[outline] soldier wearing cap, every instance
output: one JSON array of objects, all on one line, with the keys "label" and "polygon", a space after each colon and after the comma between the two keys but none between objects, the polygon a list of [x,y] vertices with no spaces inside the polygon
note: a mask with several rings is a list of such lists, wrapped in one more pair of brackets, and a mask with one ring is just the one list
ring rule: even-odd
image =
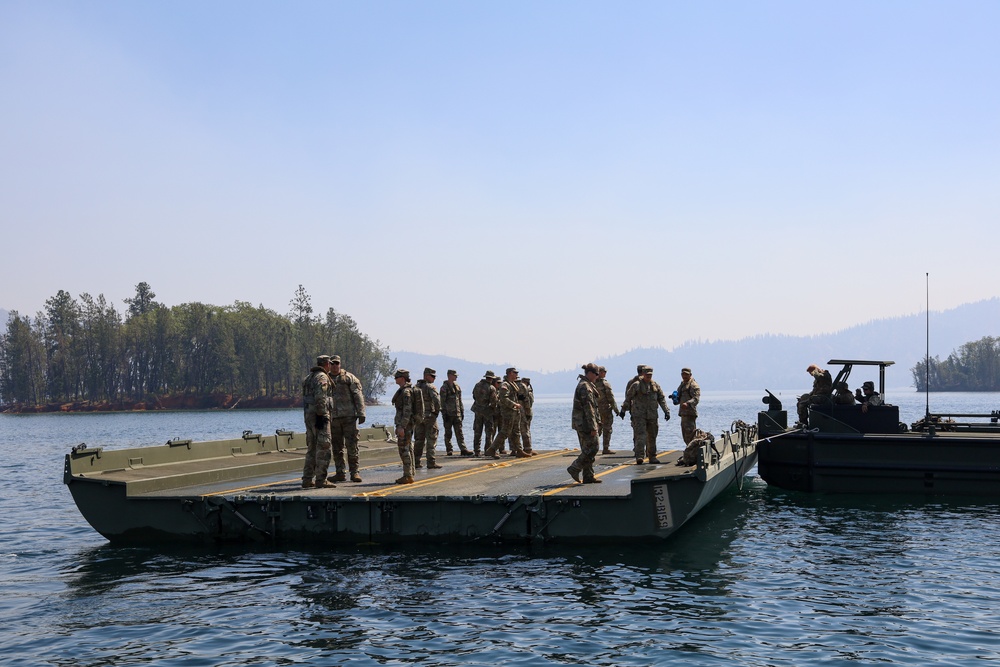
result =
[{"label": "soldier wearing cap", "polygon": [[595,383],[598,393],[598,402],[601,425],[598,436],[603,436],[603,443],[602,454],[611,454],[615,453],[610,449],[610,442],[613,429],[613,415],[619,414],[618,406],[610,383],[606,380],[607,370],[604,366],[598,366],[598,378]]},{"label": "soldier wearing cap", "polygon": [[677,400],[679,404],[678,413],[680,417],[680,423],[684,444],[688,445],[694,437],[696,429],[697,409],[701,394],[699,384],[693,379],[691,369],[686,367],[681,369],[681,382],[677,389]]},{"label": "soldier wearing cap", "polygon": [[[351,482],[361,482],[359,467],[358,425],[365,422],[365,401],[361,382],[356,376],[341,368],[341,357],[334,354],[331,358],[330,388],[331,406],[331,433],[333,444],[333,456],[336,466],[334,481],[346,481],[345,468],[349,468]],[[347,465],[345,466],[345,447],[347,456]]]},{"label": "soldier wearing cap", "polygon": [[410,383],[410,372],[404,369],[400,369],[395,372],[394,378],[398,388],[392,399],[392,403],[396,410],[394,423],[397,439],[397,444],[403,470],[403,476],[394,482],[398,484],[409,484],[414,483],[414,470],[412,436],[414,424],[414,416],[423,412],[422,392],[415,391]]},{"label": "soldier wearing cap", "polygon": [[582,367],[584,372],[580,377],[574,396],[572,415],[572,428],[577,432],[581,452],[573,463],[566,470],[575,481],[585,483],[602,483],[594,474],[594,464],[599,448],[598,434],[600,426],[599,403],[599,393],[595,383],[599,375],[598,367],[591,362]]},{"label": "soldier wearing cap", "polygon": [[519,380],[521,387],[521,393],[519,393],[519,401],[522,405],[521,434],[520,432],[523,451],[533,457],[536,453],[532,450],[531,424],[533,417],[533,409],[534,397],[533,388],[531,385],[530,378],[524,377]]},{"label": "soldier wearing cap", "polygon": [[523,409],[518,397],[521,388],[518,379],[519,372],[516,368],[511,367],[506,370],[505,379],[500,387],[498,399],[500,411],[500,421],[495,439],[484,452],[484,456],[500,459],[499,452],[502,448],[505,440],[509,442],[511,448],[510,457],[526,458],[532,456],[523,451],[520,439],[522,413]]},{"label": "soldier wearing cap", "polygon": [[[489,422],[484,442],[484,447],[488,448],[493,441],[500,428],[501,414],[501,410],[499,400],[499,392],[504,378],[498,375],[493,378],[493,385],[495,392],[492,404],[492,420]],[[506,450],[503,442],[497,452],[502,453]]]},{"label": "soldier wearing cap", "polygon": [[316,360],[316,365],[310,369],[310,373],[303,381],[302,388],[307,450],[304,463],[302,479],[302,488],[320,488],[333,486],[327,479],[331,455],[331,439],[328,396],[330,384],[330,356],[321,354]]},{"label": "soldier wearing cap", "polygon": [[871,381],[864,381],[860,390],[855,391],[855,400],[861,404],[862,412],[867,412],[869,406],[877,406],[882,405],[883,400],[879,393],[875,391],[874,383]]},{"label": "soldier wearing cap", "polygon": [[452,436],[453,432],[462,456],[472,456],[472,452],[466,448],[462,426],[464,418],[464,407],[461,388],[457,383],[458,372],[450,368],[447,372],[447,379],[442,385],[440,392],[442,411],[442,418],[444,429],[444,437],[447,456],[453,456]]},{"label": "soldier wearing cap", "polygon": [[648,458],[649,463],[658,464],[656,445],[656,439],[658,432],[657,407],[662,409],[666,420],[670,420],[670,412],[666,402],[666,398],[659,384],[652,380],[653,370],[650,366],[644,366],[641,380],[632,384],[627,393],[626,400],[630,407],[634,446],[633,451],[638,465],[643,464],[644,458]]},{"label": "soldier wearing cap", "polygon": [[443,466],[436,463],[435,451],[436,441],[439,431],[436,420],[441,410],[441,402],[439,392],[433,384],[436,378],[436,370],[426,367],[423,373],[423,379],[417,381],[416,390],[422,394],[423,406],[423,413],[417,421],[414,430],[414,444],[415,468],[422,468],[421,460],[426,450],[427,469],[439,469]]},{"label": "soldier wearing cap", "polygon": [[487,445],[492,441],[492,430],[494,405],[496,401],[497,391],[493,384],[495,373],[491,370],[487,370],[483,378],[478,381],[473,389],[473,401],[472,410],[474,414],[474,438],[473,447],[475,456],[480,456],[482,452],[482,440],[484,429],[487,434]]},{"label": "soldier wearing cap", "polygon": [[815,364],[810,364],[805,371],[813,378],[813,387],[811,391],[798,397],[797,404],[798,423],[803,426],[807,424],[808,418],[808,412],[811,405],[819,405],[831,403],[833,388],[833,381],[829,371],[821,368]]}]

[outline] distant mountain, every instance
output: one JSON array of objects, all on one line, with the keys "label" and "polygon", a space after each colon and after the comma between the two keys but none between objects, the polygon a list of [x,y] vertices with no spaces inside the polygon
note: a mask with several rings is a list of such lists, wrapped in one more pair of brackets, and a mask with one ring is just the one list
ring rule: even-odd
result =
[{"label": "distant mountain", "polygon": [[[927,324],[926,314],[920,314],[872,321],[833,333],[810,336],[761,335],[734,341],[688,342],[672,350],[661,348],[639,348],[620,355],[593,360],[608,368],[608,377],[620,402],[626,382],[635,375],[635,367],[641,363],[655,367],[654,376],[669,394],[679,382],[679,368],[689,366],[703,390],[806,390],[812,385],[804,370],[811,362],[825,366],[830,359],[862,359],[895,361],[887,372],[886,383],[889,388],[913,387],[911,368],[925,356]],[[1000,336],[1000,298],[994,298],[930,314],[930,354],[944,359],[963,344],[989,336]],[[466,388],[467,401],[471,399],[471,388],[488,368],[500,374],[510,363],[487,364],[446,357],[400,351],[394,353],[398,366],[410,370],[416,381],[427,366],[437,369],[439,384],[448,368],[459,371],[459,384]],[[575,369],[548,373],[520,367],[521,375],[530,377],[536,394],[572,394],[579,371]],[[858,367],[851,378],[852,388],[866,379],[878,378]]]}]

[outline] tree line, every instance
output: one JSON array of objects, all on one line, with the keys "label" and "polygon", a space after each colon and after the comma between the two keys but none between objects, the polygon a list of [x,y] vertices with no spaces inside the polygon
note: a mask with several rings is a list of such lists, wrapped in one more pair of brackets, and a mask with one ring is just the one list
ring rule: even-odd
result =
[{"label": "tree line", "polygon": [[157,302],[150,286],[144,282],[137,284],[134,298],[124,299],[127,309],[122,313],[100,295],[81,294],[77,300],[64,290],[45,301],[44,308],[34,318],[10,312],[5,332],[0,338],[0,403],[9,406],[30,406],[70,402],[143,402],[160,396],[227,394],[247,399],[300,396],[302,379],[319,353],[340,354],[346,368],[359,377],[369,401],[384,393],[387,379],[396,369],[388,349],[359,330],[355,320],[330,308],[323,316],[315,315],[307,291],[300,285],[290,303],[291,312],[285,315],[239,300],[229,307],[190,303],[169,307]]},{"label": "tree line", "polygon": [[918,391],[925,391],[928,384],[931,391],[1000,391],[1000,337],[986,336],[980,340],[963,344],[959,349],[953,352],[943,361],[938,357],[919,362],[911,370],[914,380],[914,384]]}]

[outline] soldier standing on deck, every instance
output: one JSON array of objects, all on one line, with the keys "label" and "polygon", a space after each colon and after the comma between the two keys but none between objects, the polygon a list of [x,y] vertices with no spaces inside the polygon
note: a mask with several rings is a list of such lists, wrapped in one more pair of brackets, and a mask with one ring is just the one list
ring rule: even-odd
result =
[{"label": "soldier standing on deck", "polygon": [[440,392],[444,430],[444,437],[447,456],[453,456],[452,437],[453,432],[462,456],[472,456],[472,452],[466,448],[462,426],[464,418],[464,406],[462,398],[461,388],[457,383],[457,371],[449,369],[447,373],[447,379],[442,385]]},{"label": "soldier standing on deck", "polygon": [[346,481],[344,455],[346,447],[351,482],[362,482],[359,472],[358,424],[365,423],[365,403],[361,381],[351,373],[341,368],[341,358],[334,354],[331,358],[330,386],[331,406],[331,431],[333,455],[336,466],[334,481]]},{"label": "soldier standing on deck", "polygon": [[[501,412],[499,400],[499,392],[504,378],[496,375],[493,380],[493,385],[495,392],[493,396],[491,419],[487,426],[487,435],[484,441],[484,447],[488,448],[493,441],[500,428],[501,416]],[[504,453],[504,445],[502,442],[497,452]]]},{"label": "soldier standing on deck", "polygon": [[399,388],[391,400],[396,410],[394,424],[396,433],[398,449],[403,469],[403,476],[395,481],[396,484],[414,484],[414,472],[412,435],[414,423],[414,415],[423,413],[422,392],[415,391],[410,383],[409,371],[400,369],[395,372],[395,381]]},{"label": "soldier standing on deck", "polygon": [[436,371],[429,367],[424,369],[423,378],[417,382],[416,390],[422,393],[423,407],[423,412],[414,429],[414,442],[415,468],[422,468],[421,458],[426,450],[427,469],[439,469],[443,466],[436,463],[435,451],[436,441],[439,432],[436,419],[441,411],[441,404],[439,392],[433,384],[436,378]]},{"label": "soldier standing on deck", "polygon": [[482,439],[484,431],[486,431],[487,447],[492,440],[491,426],[493,421],[493,412],[496,399],[496,390],[493,383],[495,376],[492,370],[487,370],[483,378],[477,382],[473,389],[473,405],[471,409],[475,415],[474,420],[474,456],[482,456]]},{"label": "soldier standing on deck", "polygon": [[334,486],[326,480],[331,457],[331,443],[329,409],[328,401],[330,381],[329,375],[331,358],[327,355],[319,355],[310,373],[304,380],[302,385],[307,448],[302,477],[302,488],[320,488]]},{"label": "soldier standing on deck", "polygon": [[598,391],[598,401],[601,424],[598,436],[603,435],[603,445],[602,454],[613,454],[609,447],[613,428],[613,416],[619,414],[618,406],[611,385],[606,379],[607,369],[603,366],[598,366],[599,376],[595,384]]},{"label": "soldier standing on deck", "polygon": [[678,411],[684,444],[688,445],[694,437],[696,429],[697,409],[701,394],[699,385],[692,377],[692,372],[690,368],[682,368],[681,373],[682,380],[677,389],[677,401],[679,405]]},{"label": "soldier standing on deck", "polygon": [[535,453],[532,448],[531,425],[533,414],[534,393],[530,382],[530,378],[521,378],[520,382],[522,386],[523,392],[519,397],[523,395],[521,402],[523,409],[521,425],[521,438],[523,450],[530,455],[534,457]]},{"label": "soldier standing on deck", "polygon": [[641,380],[631,385],[625,398],[630,410],[633,430],[634,454],[638,465],[643,464],[645,456],[653,464],[658,463],[656,447],[656,439],[658,431],[657,407],[662,408],[666,420],[671,419],[665,396],[659,384],[652,380],[653,368],[645,366]]},{"label": "soldier standing on deck", "polygon": [[581,481],[585,484],[602,482],[595,476],[593,467],[598,451],[598,431],[600,427],[600,420],[598,404],[599,398],[595,383],[599,374],[598,367],[591,362],[583,366],[584,374],[580,376],[574,396],[572,416],[572,428],[577,431],[581,452],[577,458],[566,470],[577,483]]},{"label": "soldier standing on deck", "polygon": [[647,365],[639,364],[637,367],[637,374],[626,384],[625,396],[619,412],[620,419],[624,419],[625,415],[630,409],[630,404],[628,400],[628,393],[634,383],[641,381]]},{"label": "soldier standing on deck", "polygon": [[484,456],[500,459],[499,453],[505,440],[509,441],[511,448],[510,456],[521,458],[531,457],[522,450],[520,438],[520,425],[523,409],[518,397],[520,386],[518,379],[518,369],[511,367],[506,370],[505,380],[501,385],[498,398],[500,411],[500,420],[496,437],[493,442],[484,452]]}]

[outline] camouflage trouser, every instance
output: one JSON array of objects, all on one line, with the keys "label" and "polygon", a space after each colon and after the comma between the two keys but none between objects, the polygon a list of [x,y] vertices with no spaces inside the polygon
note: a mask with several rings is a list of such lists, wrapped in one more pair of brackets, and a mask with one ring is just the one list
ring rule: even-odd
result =
[{"label": "camouflage trouser", "polygon": [[462,429],[463,417],[443,415],[444,437],[446,452],[450,453],[454,450],[451,443],[453,429],[454,431],[455,439],[461,451],[466,451],[464,435]]},{"label": "camouflage trouser", "polygon": [[525,415],[521,421],[521,439],[523,448],[525,452],[531,452],[532,448],[531,427],[532,415]]},{"label": "camouflage trouser", "polygon": [[696,416],[684,415],[680,415],[680,422],[682,438],[685,445],[689,444],[693,438],[697,429],[696,424]]},{"label": "camouflage trouser", "polygon": [[490,455],[503,450],[504,442],[509,441],[512,455],[522,451],[520,438],[521,426],[521,415],[519,411],[512,410],[507,412],[503,413],[496,435],[491,445],[486,449],[484,453]]},{"label": "camouflage trouser", "polygon": [[436,464],[435,450],[436,442],[439,432],[436,419],[432,419],[428,418],[425,422],[415,425],[413,430],[414,446],[414,462],[415,466],[421,465],[421,459],[426,450],[426,461],[428,466]]},{"label": "camouflage trouser", "polygon": [[595,478],[593,466],[598,452],[599,444],[598,436],[583,432],[577,431],[580,448],[581,452],[576,459],[570,466],[571,469],[582,473],[583,480],[591,480]]},{"label": "camouflage trouser", "polygon": [[492,416],[486,416],[476,413],[474,419],[473,430],[474,428],[474,441],[473,445],[475,454],[480,455],[482,451],[481,445],[484,432],[485,430],[487,447],[492,441],[495,432]]},{"label": "camouflage trouser", "polygon": [[613,425],[614,413],[610,411],[601,411],[600,416],[601,422],[599,426],[598,433],[599,436],[603,436],[603,451],[609,451],[610,447],[610,442],[613,430]]},{"label": "camouflage trouser", "polygon": [[345,469],[344,451],[346,444],[348,466],[351,473],[358,473],[359,461],[359,448],[358,444],[359,436],[357,418],[353,417],[340,417],[331,419],[331,436],[333,443],[332,450],[337,472],[342,473]]},{"label": "camouflage trouser", "polygon": [[832,399],[831,395],[823,394],[815,396],[811,392],[806,394],[799,396],[797,400],[797,409],[798,421],[803,424],[807,423],[809,405],[821,405],[830,403]]},{"label": "camouflage trouser", "polygon": [[412,442],[413,426],[405,427],[403,436],[397,440],[398,450],[403,470],[403,477],[413,477],[415,472],[414,467],[414,451]]},{"label": "camouflage trouser", "polygon": [[315,477],[316,481],[322,481],[326,480],[331,459],[331,440],[329,422],[323,429],[318,429],[315,424],[316,418],[315,414],[307,412],[304,417],[306,429],[306,435],[307,449],[302,476],[303,480],[311,480]]},{"label": "camouflage trouser", "polygon": [[633,431],[633,450],[634,454],[637,459],[646,458],[655,458],[657,453],[656,446],[656,439],[658,432],[659,425],[656,417],[647,418],[641,417],[637,417],[633,414],[631,419]]}]

